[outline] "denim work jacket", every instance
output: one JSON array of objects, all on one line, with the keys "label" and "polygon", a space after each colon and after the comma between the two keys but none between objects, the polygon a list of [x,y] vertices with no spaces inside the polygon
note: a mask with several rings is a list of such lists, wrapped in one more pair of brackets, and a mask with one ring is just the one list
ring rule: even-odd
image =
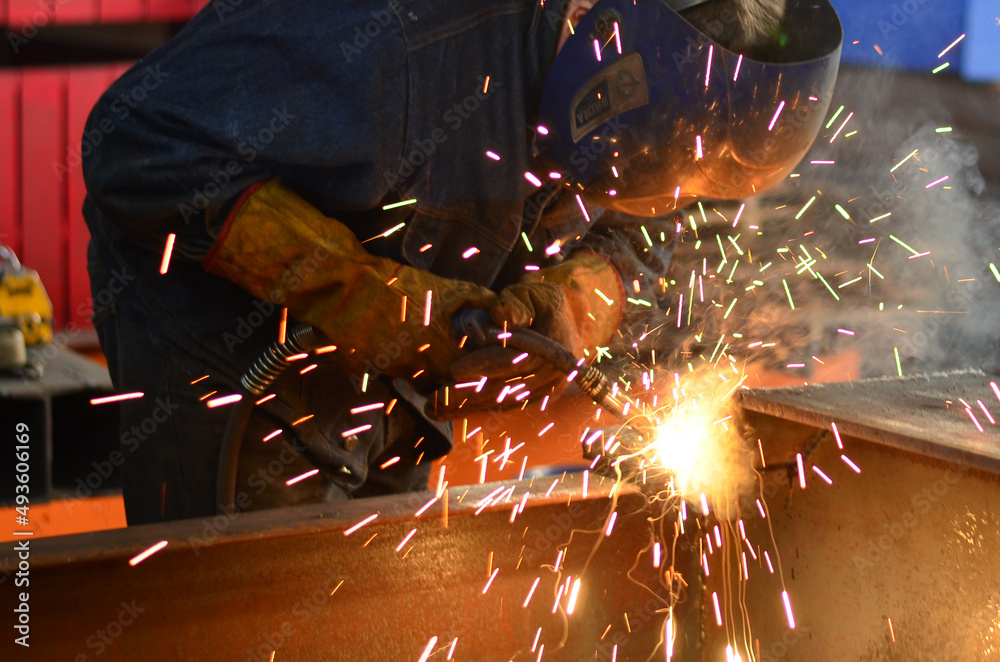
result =
[{"label": "denim work jacket", "polygon": [[[638,222],[590,208],[586,219],[575,198],[553,183],[536,189],[523,175],[530,170],[546,179],[531,150],[536,111],[564,18],[556,1],[541,8],[536,0],[387,0],[335,2],[324,0],[217,0],[204,8],[172,41],[139,62],[108,89],[93,110],[84,133],[84,173],[89,195],[83,210],[92,234],[92,256],[108,269],[131,269],[136,281],[115,302],[160,336],[164,345],[179,348],[205,364],[205,371],[232,389],[250,362],[276,337],[277,314],[226,280],[206,273],[200,265],[240,194],[255,183],[275,176],[323,212],[349,226],[370,251],[446,277],[471,281],[498,290],[524,273],[524,264],[545,266],[585,243],[617,265],[631,297],[655,303],[654,289],[669,260],[669,240],[654,247],[649,237],[673,236],[673,222],[643,220],[649,232],[640,232]],[[368,463],[382,449],[379,441],[365,441],[348,452],[333,423],[317,424],[318,464],[349,489],[365,479]],[[164,276],[156,270],[168,233],[176,234],[170,271]],[[357,395],[357,382],[342,374],[338,387]],[[427,455],[440,456],[451,447],[444,435]],[[558,239],[563,251],[546,257],[542,250]],[[292,402],[280,417],[301,416]],[[415,203],[384,210],[385,205],[416,199]]]}]

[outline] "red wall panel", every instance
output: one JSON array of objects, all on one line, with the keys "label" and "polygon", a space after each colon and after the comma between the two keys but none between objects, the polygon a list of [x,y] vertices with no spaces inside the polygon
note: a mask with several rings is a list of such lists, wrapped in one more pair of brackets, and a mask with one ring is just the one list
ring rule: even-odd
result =
[{"label": "red wall panel", "polygon": [[69,72],[67,90],[67,142],[64,160],[66,166],[65,181],[67,188],[68,214],[67,238],[68,244],[68,319],[80,328],[90,327],[90,291],[86,252],[89,234],[82,215],[82,206],[86,193],[82,171],[81,158],[89,149],[95,137],[82,141],[84,126],[93,106],[101,94],[115,78],[115,65],[72,68]]},{"label": "red wall panel", "polygon": [[116,22],[139,21],[145,18],[147,11],[145,0],[100,0],[100,22]]},{"label": "red wall panel", "polygon": [[59,24],[84,23],[95,23],[99,20],[100,12],[100,0],[60,0],[56,7],[55,22]]},{"label": "red wall panel", "polygon": [[20,256],[22,251],[22,237],[20,199],[20,111],[22,74],[17,70],[0,70],[0,242],[10,246]]},{"label": "red wall panel", "polygon": [[148,19],[152,21],[181,21],[186,20],[191,17],[196,10],[192,8],[190,0],[148,0]]},{"label": "red wall panel", "polygon": [[53,303],[56,328],[62,328],[67,320],[67,256],[67,221],[66,186],[57,175],[58,166],[65,161],[66,145],[66,88],[67,70],[63,68],[49,69],[25,70],[22,95],[22,136],[21,173],[23,248],[22,261],[28,266],[37,270]]}]

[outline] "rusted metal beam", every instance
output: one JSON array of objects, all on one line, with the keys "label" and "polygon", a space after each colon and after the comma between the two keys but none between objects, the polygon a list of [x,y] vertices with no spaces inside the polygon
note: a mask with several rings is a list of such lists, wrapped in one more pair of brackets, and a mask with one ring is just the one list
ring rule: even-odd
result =
[{"label": "rusted metal beam", "polygon": [[[217,517],[32,541],[30,562],[31,660],[269,660],[273,651],[275,660],[417,660],[428,650],[431,660],[444,660],[454,639],[453,660],[645,660],[662,646],[663,626],[670,597],[663,585],[663,571],[650,564],[652,532],[647,498],[629,487],[611,499],[610,480],[601,485],[592,477],[586,499],[581,493],[581,474],[570,474],[553,489],[551,478],[452,489],[417,517],[417,512],[435,495],[425,493]],[[162,539],[169,545],[132,568],[128,560]],[[698,627],[674,649],[694,656]],[[568,595],[576,578],[582,578],[575,611],[567,615]],[[0,657],[14,660],[9,632]],[[604,534],[612,511],[617,513],[610,537]],[[513,509],[528,495],[524,509],[511,520]],[[349,535],[351,527],[377,514],[376,518]],[[697,594],[687,603],[697,610]]]},{"label": "rusted metal beam", "polygon": [[[745,660],[749,648],[757,661],[823,662],[845,660],[974,660],[1000,654],[1000,573],[1000,436],[985,411],[996,420],[1000,404],[991,384],[998,379],[968,372],[846,384],[758,390],[743,395],[746,422],[762,449],[770,470],[762,473],[758,491],[743,500],[743,528],[757,558],[734,532],[728,551],[747,554],[747,579],[736,562],[706,579],[706,591],[719,593],[726,627],[717,627],[711,610],[706,610],[704,660],[724,659],[725,646],[736,644]],[[801,489],[795,454],[802,453],[807,488]],[[780,594],[788,592],[795,625],[792,629]],[[983,431],[978,430],[961,400],[973,406]],[[766,506],[767,519],[757,512],[756,497]],[[837,424],[843,449],[831,430]]]}]

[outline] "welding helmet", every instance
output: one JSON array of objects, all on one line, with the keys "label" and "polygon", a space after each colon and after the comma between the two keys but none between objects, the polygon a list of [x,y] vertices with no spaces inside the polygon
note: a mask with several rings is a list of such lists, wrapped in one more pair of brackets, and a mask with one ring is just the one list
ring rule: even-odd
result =
[{"label": "welding helmet", "polygon": [[[629,214],[651,216],[681,208],[700,198],[739,199],[768,189],[786,177],[807,152],[819,132],[830,102],[839,64],[843,33],[837,14],[827,0],[788,0],[784,19],[767,41],[742,55],[725,48],[705,33],[690,24],[677,12],[712,0],[600,0],[582,19],[557,56],[543,90],[536,141],[539,154],[592,203]],[[721,12],[719,22],[736,20],[729,12]]]}]

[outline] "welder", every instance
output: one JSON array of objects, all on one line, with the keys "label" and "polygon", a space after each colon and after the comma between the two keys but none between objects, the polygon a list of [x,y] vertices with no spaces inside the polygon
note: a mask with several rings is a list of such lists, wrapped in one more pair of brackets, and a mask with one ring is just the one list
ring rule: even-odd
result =
[{"label": "welder", "polygon": [[89,118],[86,136],[102,135],[84,161],[90,273],[94,292],[103,290],[111,272],[131,273],[130,286],[93,316],[116,388],[146,396],[121,403],[123,431],[149,418],[148,403],[166,397],[178,408],[126,454],[122,487],[129,524],[215,514],[216,476],[230,407],[208,407],[214,397],[240,392],[240,376],[291,325],[311,325],[323,346],[290,367],[252,407],[237,468],[237,506],[243,510],[425,489],[431,460],[451,450],[451,419],[479,410],[536,403],[565,389],[566,376],[539,358],[503,348],[468,349],[452,328],[456,312],[479,307],[509,331],[530,326],[588,363],[664,320],[657,308],[678,211],[695,199],[738,198],[772,187],[789,173],[815,137],[830,99],[840,48],[840,25],[826,0],[677,0],[559,0],[317,1],[218,0],[205,7],[174,39],[139,62],[106,91]]}]

